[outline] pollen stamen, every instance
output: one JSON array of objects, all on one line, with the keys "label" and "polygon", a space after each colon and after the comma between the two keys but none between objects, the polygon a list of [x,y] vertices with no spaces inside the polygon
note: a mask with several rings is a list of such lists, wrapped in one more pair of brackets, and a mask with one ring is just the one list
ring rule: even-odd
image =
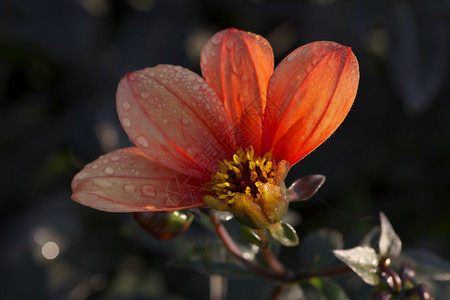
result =
[{"label": "pollen stamen", "polygon": [[273,159],[271,152],[266,153],[263,157],[255,157],[253,147],[244,149],[240,149],[233,155],[232,160],[226,160],[219,161],[217,172],[212,176],[208,188],[216,197],[228,205],[232,204],[232,198],[238,193],[242,193],[252,197],[256,203],[262,198],[258,187],[266,183],[275,184],[275,180],[276,172],[274,168],[276,165]]}]

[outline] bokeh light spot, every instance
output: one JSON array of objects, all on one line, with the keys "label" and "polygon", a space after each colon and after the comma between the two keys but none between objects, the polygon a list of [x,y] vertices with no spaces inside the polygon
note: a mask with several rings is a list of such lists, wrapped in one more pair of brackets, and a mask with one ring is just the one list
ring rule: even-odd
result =
[{"label": "bokeh light spot", "polygon": [[54,242],[50,242],[52,241],[48,242],[43,245],[41,250],[42,254],[46,259],[51,260],[56,258],[59,254],[60,250],[58,245]]}]

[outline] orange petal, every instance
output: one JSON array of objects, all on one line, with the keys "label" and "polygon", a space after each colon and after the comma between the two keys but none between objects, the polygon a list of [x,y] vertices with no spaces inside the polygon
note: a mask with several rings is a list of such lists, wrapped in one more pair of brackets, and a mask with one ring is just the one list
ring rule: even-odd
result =
[{"label": "orange petal", "polygon": [[203,206],[201,184],[200,180],[177,172],[163,166],[152,160],[138,148],[133,147],[118,150],[107,154],[87,165],[75,176],[72,182],[73,200],[87,206],[97,209],[110,212],[163,211],[170,211]]},{"label": "orange petal", "polygon": [[359,69],[357,60],[350,48],[331,42],[315,42],[296,49],[277,66],[269,83],[268,98],[264,119],[264,126],[263,147],[265,151],[274,149],[273,154],[277,161],[286,160],[293,165],[312,151],[322,143],[335,131],[345,118],[351,107],[356,95],[359,78]]},{"label": "orange petal", "polygon": [[234,153],[234,136],[230,129],[230,123],[224,107],[214,92],[200,76],[186,69],[177,66],[165,65],[161,65],[131,73],[124,77],[119,84],[117,95],[117,110],[123,127],[133,142],[150,157],[161,164],[179,172],[202,178],[208,178],[217,164],[218,160],[228,157]]},{"label": "orange petal", "polygon": [[260,155],[261,145],[262,117],[266,101],[266,94],[269,79],[273,71],[274,63],[272,50],[268,42],[260,36],[235,29],[227,29],[216,34],[209,40],[202,50],[201,55],[201,66],[203,77],[223,101],[230,119],[236,131],[237,145],[243,148],[253,146],[256,155]]}]

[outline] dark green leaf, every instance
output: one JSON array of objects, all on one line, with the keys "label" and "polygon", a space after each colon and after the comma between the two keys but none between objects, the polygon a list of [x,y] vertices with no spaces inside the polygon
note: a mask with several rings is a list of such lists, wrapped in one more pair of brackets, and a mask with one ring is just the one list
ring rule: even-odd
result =
[{"label": "dark green leaf", "polygon": [[[251,274],[239,263],[235,260],[221,242],[213,242],[204,243],[195,247],[191,250],[175,259],[170,262],[171,266],[191,269],[208,274],[217,274],[226,276]],[[248,257],[255,257],[255,253],[250,250],[245,252]]]},{"label": "dark green leaf", "polygon": [[254,232],[254,230],[249,227],[242,225],[241,228],[241,234],[245,241],[249,242],[249,243],[257,246],[260,247],[262,246],[262,242],[260,237]]},{"label": "dark green leaf", "polygon": [[299,241],[298,237],[294,228],[290,225],[282,221],[279,222],[274,224],[269,227],[268,228],[270,233],[274,240],[275,240],[284,246],[289,247],[298,245]]},{"label": "dark green leaf", "polygon": [[363,246],[359,246],[354,248],[342,250],[334,250],[333,253],[342,261],[346,264],[361,278],[367,283],[374,286],[379,284],[379,278],[377,274],[378,262],[379,264],[378,256],[374,249],[369,247]]},{"label": "dark green leaf", "polygon": [[328,300],[322,291],[315,286],[315,285],[310,282],[306,282],[306,283],[301,284],[303,291],[304,295],[304,299],[311,300]]},{"label": "dark green leaf", "polygon": [[336,249],[341,249],[344,244],[342,234],[334,230],[328,229],[319,229],[319,230],[312,232],[305,237],[300,246],[300,258],[303,263],[308,265],[311,270],[318,270],[323,269],[330,265],[336,260],[335,256],[332,251]]},{"label": "dark green leaf", "polygon": [[311,284],[315,286],[318,290],[320,290],[327,300],[348,300],[350,299],[347,295],[343,288],[337,283],[331,279],[327,278],[314,278],[310,280]]}]

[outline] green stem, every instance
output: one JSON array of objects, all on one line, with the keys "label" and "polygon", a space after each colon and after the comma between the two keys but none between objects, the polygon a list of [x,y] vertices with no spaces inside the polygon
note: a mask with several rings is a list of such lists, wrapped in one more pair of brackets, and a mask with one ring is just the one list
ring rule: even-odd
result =
[{"label": "green stem", "polygon": [[244,255],[237,245],[234,242],[221,222],[210,215],[210,219],[220,239],[221,239],[225,246],[232,255],[242,263],[249,269],[254,272],[270,279],[281,280],[284,278],[276,274],[259,266],[248,260],[244,256]]},{"label": "green stem", "polygon": [[262,243],[262,253],[265,260],[271,269],[276,273],[281,275],[286,273],[286,270],[284,266],[273,253],[270,248],[270,246],[268,242],[267,231],[265,230],[259,230],[258,233],[261,239]]},{"label": "green stem", "polygon": [[[346,266],[339,268],[320,271],[292,275],[287,273],[283,265],[276,258],[271,251],[264,254],[265,258],[272,269],[270,270],[265,269],[245,258],[243,253],[235,243],[222,223],[211,215],[210,214],[210,219],[219,237],[229,252],[250,270],[257,274],[270,280],[277,281],[283,283],[293,283],[297,281],[306,280],[315,277],[328,277],[340,275],[352,272],[350,268]],[[279,264],[282,266],[274,266]]]}]

